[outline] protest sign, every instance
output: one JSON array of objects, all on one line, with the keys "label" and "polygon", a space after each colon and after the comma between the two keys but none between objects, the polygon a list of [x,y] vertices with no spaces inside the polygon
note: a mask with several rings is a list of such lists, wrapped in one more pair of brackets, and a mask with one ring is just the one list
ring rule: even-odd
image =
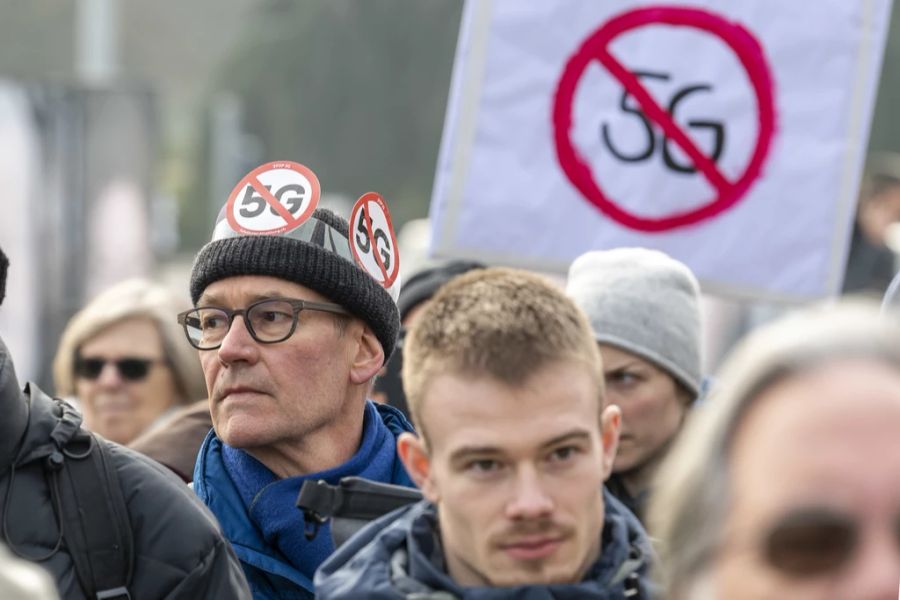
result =
[{"label": "protest sign", "polygon": [[744,297],[804,300],[836,293],[840,287],[890,12],[890,0],[822,0],[815,5],[769,0],[741,3],[713,0],[661,4],[624,0],[524,3],[514,0],[470,1],[465,8],[432,202],[433,253],[563,273],[573,258],[588,250],[627,246],[655,247],[690,265],[706,289]]}]

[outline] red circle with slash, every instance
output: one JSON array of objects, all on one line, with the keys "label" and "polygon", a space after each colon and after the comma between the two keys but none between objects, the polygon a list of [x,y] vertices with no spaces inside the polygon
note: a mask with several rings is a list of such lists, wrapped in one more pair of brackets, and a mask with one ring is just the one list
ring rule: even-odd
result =
[{"label": "red circle with slash", "polygon": [[[396,280],[399,273],[399,250],[390,214],[386,204],[381,195],[375,192],[368,192],[359,198],[351,211],[350,220],[350,246],[357,263],[385,288],[390,288]],[[389,271],[377,250],[376,229],[373,225],[371,216],[373,209],[383,215],[387,230],[386,236],[390,237],[392,265]],[[364,218],[364,227],[372,255],[376,263],[378,272],[376,273],[366,266],[361,254],[366,255],[370,253],[359,251],[357,240],[358,218]]]},{"label": "red circle with slash", "polygon": [[[761,174],[763,164],[769,152],[776,127],[776,119],[772,78],[761,45],[748,30],[713,13],[701,9],[667,6],[650,6],[626,12],[607,21],[588,38],[568,61],[556,90],[553,109],[553,128],[558,161],[565,174],[586,199],[615,221],[634,230],[649,232],[662,232],[697,223],[715,217],[741,200]],[[617,36],[644,26],[659,24],[693,28],[716,36],[733,51],[746,71],[754,91],[758,108],[759,130],[749,162],[743,173],[734,181],[728,180],[709,157],[705,156],[664,108],[658,104],[641,82],[609,52],[609,45]],[[578,151],[571,138],[573,104],[577,85],[592,61],[598,61],[636,100],[647,118],[663,130],[687,155],[716,191],[717,195],[713,200],[691,210],[650,218],[634,214],[606,195],[595,179],[589,163]]]},{"label": "red circle with slash", "polygon": [[[317,207],[321,192],[319,181],[313,171],[304,165],[290,161],[273,161],[259,166],[243,177],[233,189],[229,196],[225,209],[226,217],[231,228],[240,234],[275,235],[291,231],[307,221]],[[309,184],[309,199],[301,213],[295,217],[266,187],[259,179],[271,171],[291,171],[298,174],[294,177],[286,176],[295,185]],[[248,185],[264,200],[265,204],[281,218],[284,223],[275,227],[259,229],[253,229],[239,223],[234,213],[238,196],[245,191]]]}]

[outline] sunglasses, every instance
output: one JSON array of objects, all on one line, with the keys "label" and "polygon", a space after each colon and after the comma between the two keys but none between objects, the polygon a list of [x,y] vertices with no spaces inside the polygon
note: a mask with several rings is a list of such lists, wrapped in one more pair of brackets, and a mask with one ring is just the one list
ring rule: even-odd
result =
[{"label": "sunglasses", "polygon": [[117,370],[121,378],[128,381],[139,381],[146,378],[153,364],[162,361],[155,359],[132,357],[127,357],[115,360],[108,360],[104,358],[94,357],[87,358],[79,357],[75,363],[75,372],[78,377],[90,380],[96,380],[101,374],[107,362],[111,362]]},{"label": "sunglasses", "polygon": [[[810,578],[834,572],[847,564],[854,556],[860,541],[860,526],[857,519],[850,515],[823,508],[810,508],[790,513],[777,522],[764,537],[764,556],[770,565],[788,575],[800,578]],[[893,523],[893,536],[900,546],[900,516]]]}]

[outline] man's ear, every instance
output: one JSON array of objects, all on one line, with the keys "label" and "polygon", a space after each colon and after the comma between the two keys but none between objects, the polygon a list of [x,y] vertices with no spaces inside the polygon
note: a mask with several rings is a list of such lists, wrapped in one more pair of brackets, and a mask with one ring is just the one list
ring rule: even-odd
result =
[{"label": "man's ear", "polygon": [[621,421],[621,411],[619,407],[614,405],[610,405],[605,408],[601,414],[601,438],[603,449],[603,477],[604,481],[610,476],[617,451],[618,446]]},{"label": "man's ear", "polygon": [[361,327],[359,331],[355,331],[354,339],[356,343],[354,349],[354,354],[351,358],[350,379],[353,384],[365,384],[372,380],[383,366],[384,360],[384,352],[380,342],[368,326],[360,322]]},{"label": "man's ear", "polygon": [[412,433],[404,432],[397,439],[397,451],[406,470],[416,485],[422,492],[426,499],[434,503],[439,502],[440,496],[431,476],[431,460],[423,440]]}]

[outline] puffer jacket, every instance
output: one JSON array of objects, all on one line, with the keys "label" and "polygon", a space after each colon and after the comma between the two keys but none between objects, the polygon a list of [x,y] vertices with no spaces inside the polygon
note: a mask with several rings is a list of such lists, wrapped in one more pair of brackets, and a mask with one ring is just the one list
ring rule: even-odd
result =
[{"label": "puffer jacket", "polygon": [[[267,544],[261,532],[250,519],[239,492],[224,465],[222,454],[223,444],[212,430],[202,445],[195,470],[193,484],[195,492],[210,508],[221,523],[225,535],[232,545],[243,566],[255,599],[290,600],[314,598],[313,581],[297,569],[277,550]],[[412,426],[399,410],[385,405],[377,405],[378,414],[395,438],[405,431],[412,431]],[[411,482],[400,460],[396,459],[391,481],[385,483],[410,486]],[[302,519],[298,508],[298,535],[302,535]]]},{"label": "puffer jacket", "polygon": [[335,552],[318,570],[315,577],[316,597],[323,600],[349,600],[359,598],[371,600],[493,600],[508,599],[531,600],[558,599],[563,600],[646,600],[658,597],[658,592],[649,579],[653,554],[646,534],[637,519],[609,493],[604,490],[605,510],[600,557],[589,570],[584,580],[578,583],[495,588],[459,586],[446,572],[437,533],[438,529],[436,509],[431,503],[424,501],[394,511],[369,524]]},{"label": "puffer jacket", "polygon": [[[128,587],[132,599],[194,599],[207,598],[236,599],[251,598],[237,558],[222,535],[214,518],[183,482],[162,466],[135,452],[98,437],[105,444],[123,494],[134,545],[133,573]],[[66,528],[79,527],[78,523],[59,521],[49,488],[62,471],[51,471],[44,466],[48,457],[64,448],[73,437],[81,433],[81,416],[63,401],[51,398],[32,385],[20,390],[7,349],[0,339],[0,414],[5,415],[0,421],[0,513],[2,517],[4,542],[16,553],[32,559],[49,554],[47,559],[39,562],[54,578],[61,598],[85,599],[65,539]]]}]

